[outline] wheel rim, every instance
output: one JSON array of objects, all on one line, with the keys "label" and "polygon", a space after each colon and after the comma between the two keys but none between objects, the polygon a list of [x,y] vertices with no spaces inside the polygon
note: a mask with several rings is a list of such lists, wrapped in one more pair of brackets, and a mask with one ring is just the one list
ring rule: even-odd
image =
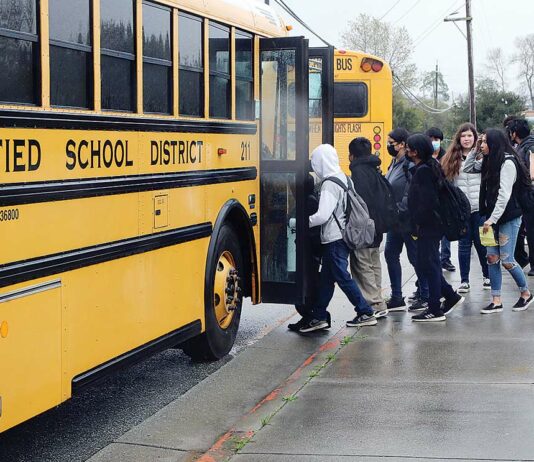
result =
[{"label": "wheel rim", "polygon": [[236,267],[235,260],[230,251],[224,251],[219,258],[216,268],[214,286],[214,296],[213,303],[216,319],[221,329],[226,329],[231,325],[235,312],[239,305],[241,292],[240,281]]}]

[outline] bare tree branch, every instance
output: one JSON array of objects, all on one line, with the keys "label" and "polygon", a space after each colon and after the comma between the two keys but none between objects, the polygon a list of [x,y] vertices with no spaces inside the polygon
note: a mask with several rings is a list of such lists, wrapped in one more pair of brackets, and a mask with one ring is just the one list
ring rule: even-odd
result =
[{"label": "bare tree branch", "polygon": [[519,37],[514,41],[517,48],[517,52],[513,58],[513,62],[519,66],[519,72],[518,76],[522,78],[526,84],[527,90],[528,90],[531,102],[531,107],[534,107],[534,34],[530,34],[524,37]]}]

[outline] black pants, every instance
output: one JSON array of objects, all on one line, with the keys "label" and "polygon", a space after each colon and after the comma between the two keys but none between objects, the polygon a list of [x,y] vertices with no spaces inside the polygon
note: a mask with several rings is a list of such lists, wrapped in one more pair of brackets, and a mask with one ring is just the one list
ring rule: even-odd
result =
[{"label": "black pants", "polygon": [[429,296],[429,310],[436,315],[442,315],[440,298],[443,296],[447,299],[454,296],[455,292],[448,282],[444,279],[442,271],[439,248],[440,244],[440,237],[424,236],[418,238],[416,242],[417,246],[417,262],[418,270],[424,275],[428,282]]},{"label": "black pants", "polygon": [[[516,260],[521,267],[523,267],[530,263],[530,269],[534,269],[534,212],[530,212],[530,213],[523,215],[522,224],[519,232],[516,246],[514,254]],[[526,249],[524,244],[525,238],[526,236],[529,251],[527,255]]]}]

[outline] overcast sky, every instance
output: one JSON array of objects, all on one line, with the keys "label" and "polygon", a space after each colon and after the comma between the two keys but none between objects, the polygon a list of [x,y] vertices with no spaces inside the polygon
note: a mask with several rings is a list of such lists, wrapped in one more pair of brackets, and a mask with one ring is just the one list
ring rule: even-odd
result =
[{"label": "overcast sky", "polygon": [[[467,49],[466,40],[452,23],[444,23],[442,18],[455,11],[459,11],[458,17],[465,17],[465,0],[286,0],[286,2],[309,26],[337,47],[341,47],[341,34],[346,29],[348,19],[354,19],[359,13],[366,13],[379,18],[391,10],[383,19],[397,26],[405,26],[414,41],[415,47],[413,59],[421,72],[433,70],[437,61],[448,85],[455,95],[467,92]],[[486,72],[485,65],[488,48],[501,47],[508,56],[514,52],[514,39],[518,36],[534,33],[534,0],[472,0],[475,67],[475,75],[482,75]],[[318,46],[322,44],[316,39],[312,39],[311,34],[298,27],[294,20],[287,19],[295,28],[291,35],[305,35],[311,39],[311,45]],[[517,91],[520,83],[512,66],[507,76],[508,84],[512,90]],[[465,31],[465,23],[459,21],[458,26]]]}]

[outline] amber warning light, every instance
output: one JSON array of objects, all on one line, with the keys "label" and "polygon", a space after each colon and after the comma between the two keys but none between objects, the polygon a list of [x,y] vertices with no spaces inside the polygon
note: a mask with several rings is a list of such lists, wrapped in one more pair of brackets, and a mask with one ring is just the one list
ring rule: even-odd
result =
[{"label": "amber warning light", "polygon": [[381,71],[383,67],[383,63],[380,61],[375,59],[369,58],[364,58],[361,63],[361,68],[364,72],[368,72],[372,71],[375,72],[379,72]]}]

